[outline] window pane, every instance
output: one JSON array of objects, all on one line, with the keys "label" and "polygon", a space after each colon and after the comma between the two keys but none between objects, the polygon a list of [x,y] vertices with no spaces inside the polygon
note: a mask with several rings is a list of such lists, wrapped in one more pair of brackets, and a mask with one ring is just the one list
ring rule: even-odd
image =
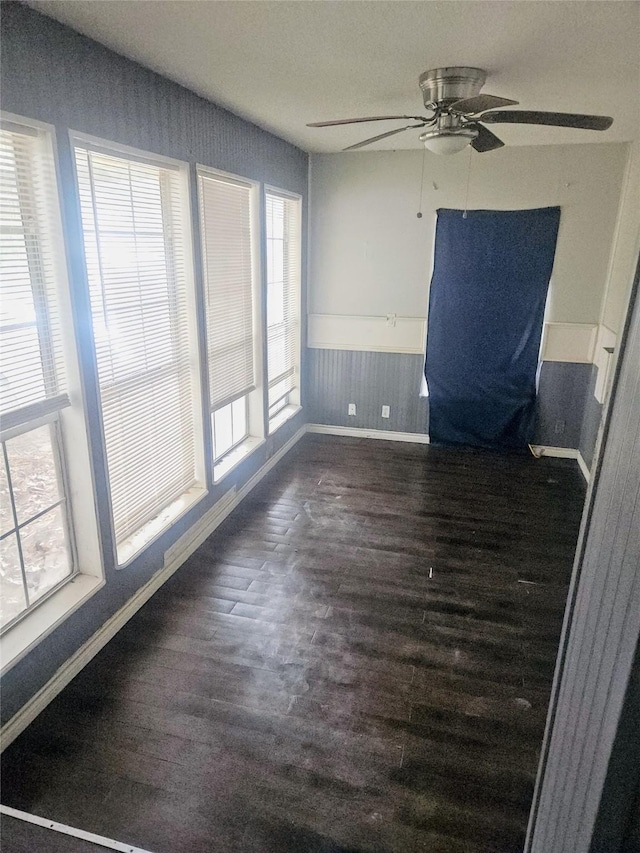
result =
[{"label": "window pane", "polygon": [[186,173],[115,152],[108,154],[90,150],[77,143],[75,151],[101,400],[109,482],[119,563],[123,554],[132,552],[126,541],[132,536],[141,548],[145,540],[135,536],[144,529],[148,541],[161,531],[155,521],[198,483],[196,466],[197,455],[195,414],[199,391],[192,372],[194,353],[190,322],[189,293],[193,283],[184,261],[188,255],[185,231],[187,183]]},{"label": "window pane", "polygon": [[253,254],[258,238],[253,226],[254,188],[246,181],[219,176],[199,170],[198,179],[207,333],[207,349],[211,407],[215,410],[227,401],[245,393],[255,385],[254,364],[254,283],[255,274]]},{"label": "window pane", "polygon": [[301,265],[301,200],[274,192],[267,192],[265,199],[266,218],[267,292],[267,370],[269,389],[269,406],[271,407],[296,387],[298,380],[299,350],[299,312]]},{"label": "window pane", "polygon": [[213,416],[214,422],[214,459],[218,459],[232,447],[233,443],[232,416],[231,403],[216,411]]},{"label": "window pane", "polygon": [[30,598],[32,602],[36,600],[71,573],[71,568],[66,541],[66,534],[61,506],[57,507],[21,529],[21,542]]},{"label": "window pane", "polygon": [[245,396],[233,402],[232,407],[232,420],[233,442],[234,445],[238,444],[247,434],[247,398]]},{"label": "window pane", "polygon": [[280,324],[284,321],[284,283],[281,281],[269,282],[267,288],[267,322],[269,327]]},{"label": "window pane", "polygon": [[16,535],[12,534],[0,542],[0,625],[5,625],[26,608],[23,584],[20,568],[19,556]]},{"label": "window pane", "polygon": [[[33,326],[27,326],[13,330],[7,326],[0,328],[2,343],[1,407],[4,413],[46,397],[37,328]],[[1,300],[4,302],[4,293]]]},{"label": "window pane", "polygon": [[0,409],[5,413],[52,397],[63,391],[63,378],[60,319],[58,315],[56,289],[57,265],[55,261],[58,240],[53,223],[55,219],[55,176],[47,134],[1,128],[0,133],[0,284],[1,295],[0,333],[3,361],[0,385]]},{"label": "window pane", "polygon": [[46,425],[20,435],[6,442],[13,491],[19,523],[24,523],[38,513],[56,503],[61,498],[50,426]]},{"label": "window pane", "polygon": [[2,453],[0,463],[0,535],[12,530],[15,526],[10,500],[8,482],[4,455]]}]

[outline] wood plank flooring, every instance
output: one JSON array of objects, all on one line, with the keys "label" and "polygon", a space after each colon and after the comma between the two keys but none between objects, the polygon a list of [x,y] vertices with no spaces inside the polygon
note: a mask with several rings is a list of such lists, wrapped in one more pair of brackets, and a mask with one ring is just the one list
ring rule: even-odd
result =
[{"label": "wood plank flooring", "polygon": [[[584,494],[583,481],[574,462],[386,442],[308,435],[4,755],[3,803],[160,853],[414,853],[516,853],[522,846]],[[7,834],[2,851],[19,850]]]}]

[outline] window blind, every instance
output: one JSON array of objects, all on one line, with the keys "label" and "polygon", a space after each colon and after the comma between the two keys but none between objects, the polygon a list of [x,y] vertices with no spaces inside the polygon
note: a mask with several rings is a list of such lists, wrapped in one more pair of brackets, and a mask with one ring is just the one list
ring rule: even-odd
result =
[{"label": "window blind", "polygon": [[254,342],[253,303],[254,279],[252,211],[252,184],[199,170],[198,177],[202,252],[206,306],[207,344],[211,411],[216,410],[246,394],[255,387],[254,366]]},{"label": "window blind", "polygon": [[5,428],[29,420],[68,403],[62,359],[62,335],[56,287],[59,272],[55,250],[57,206],[55,175],[49,136],[46,132],[3,122],[0,126],[0,264],[1,297],[0,310],[0,345],[2,360],[0,371],[0,410]]},{"label": "window blind", "polygon": [[267,339],[269,402],[270,408],[296,388],[299,353],[300,294],[301,276],[301,204],[300,199],[267,190],[265,200],[267,256]]},{"label": "window blind", "polygon": [[181,171],[145,159],[140,161],[117,153],[109,154],[77,142],[75,153],[108,468],[116,541],[119,545],[196,484],[195,418],[197,389],[192,366],[197,356],[190,332],[188,312],[189,297],[186,264],[184,185]]}]

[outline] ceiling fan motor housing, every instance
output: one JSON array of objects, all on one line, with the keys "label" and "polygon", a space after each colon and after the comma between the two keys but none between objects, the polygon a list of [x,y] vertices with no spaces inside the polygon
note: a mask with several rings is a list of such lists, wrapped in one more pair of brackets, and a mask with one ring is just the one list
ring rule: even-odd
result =
[{"label": "ceiling fan motor housing", "polygon": [[471,67],[458,67],[454,66],[433,69],[425,72],[419,77],[419,84],[423,94],[424,103],[426,107],[432,109],[437,106],[445,107],[456,101],[472,97],[478,95],[486,80],[486,72],[482,69]]}]

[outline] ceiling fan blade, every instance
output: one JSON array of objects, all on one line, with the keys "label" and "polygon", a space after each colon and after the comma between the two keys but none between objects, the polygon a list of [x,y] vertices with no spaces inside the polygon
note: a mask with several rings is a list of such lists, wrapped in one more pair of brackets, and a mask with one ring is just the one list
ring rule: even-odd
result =
[{"label": "ceiling fan blade", "polygon": [[343,151],[347,151],[356,149],[404,131],[408,129],[417,128],[421,128],[425,126],[424,123],[416,125],[410,125],[390,131],[384,133],[362,141],[343,149]]},{"label": "ceiling fan blade", "polygon": [[478,136],[469,144],[479,153],[483,153],[504,147],[504,143],[491,131],[479,123],[471,123],[465,126],[470,127],[478,131]]},{"label": "ceiling fan blade", "polygon": [[489,110],[512,105],[518,105],[518,101],[508,99],[488,94],[481,94],[476,96],[456,101],[450,105],[449,109],[454,112],[464,114],[474,114]]},{"label": "ceiling fan blade", "polygon": [[597,130],[601,131],[609,128],[613,122],[613,118],[606,116],[600,116],[551,112],[502,110],[497,112],[488,112],[477,117],[479,121],[494,123],[519,123],[545,125],[583,129]]},{"label": "ceiling fan blade", "polygon": [[391,116],[376,116],[355,118],[309,123],[305,126],[310,127],[324,127],[364,122],[402,119],[407,120],[428,121],[427,117],[407,115],[393,115]]}]

